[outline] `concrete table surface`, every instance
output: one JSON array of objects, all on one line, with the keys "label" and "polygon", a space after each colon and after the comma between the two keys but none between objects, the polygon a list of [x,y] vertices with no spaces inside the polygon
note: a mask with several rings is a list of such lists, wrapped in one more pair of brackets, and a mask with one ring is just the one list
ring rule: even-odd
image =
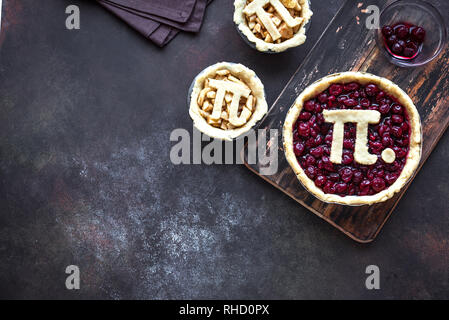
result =
[{"label": "concrete table surface", "polygon": [[[164,50],[156,47],[93,1],[65,0],[46,2],[27,0],[4,0],[0,47],[0,298],[137,299],[219,298],[228,299],[373,298],[449,298],[449,176],[447,162],[449,158],[449,134],[445,134],[375,242],[368,245],[357,244],[240,165],[173,165],[170,160],[170,132],[179,127],[192,132],[192,123],[187,111],[186,94],[191,81],[201,69],[218,61],[240,62],[255,70],[265,85],[269,106],[274,101],[341,5],[344,0],[312,1],[314,14],[306,45],[278,55],[264,55],[248,47],[239,36],[232,22],[232,0],[215,0],[208,9],[202,31],[198,35],[179,34]],[[81,290],[66,290],[64,269],[69,265],[80,266]],[[367,290],[365,268],[372,264],[379,266],[381,274],[381,290]],[[80,6],[81,30],[67,30],[65,7],[72,4]]]}]

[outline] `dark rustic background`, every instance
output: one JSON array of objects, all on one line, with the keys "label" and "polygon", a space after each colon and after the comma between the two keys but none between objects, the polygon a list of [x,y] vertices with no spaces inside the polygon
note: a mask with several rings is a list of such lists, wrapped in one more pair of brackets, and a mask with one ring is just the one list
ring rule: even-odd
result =
[{"label": "dark rustic background", "polygon": [[[232,23],[232,0],[215,0],[209,7],[202,30],[197,36],[181,34],[164,49],[157,48],[92,1],[68,0],[41,1],[25,0],[4,0],[0,57],[0,298],[287,298],[449,298],[449,213],[448,133],[443,137],[375,242],[368,245],[358,245],[240,165],[214,166],[199,165],[175,166],[169,161],[170,132],[177,127],[192,130],[186,104],[187,91],[193,77],[206,66],[224,60],[242,63],[255,70],[266,86],[269,105],[274,101],[344,0],[313,1],[314,16],[305,46],[277,55],[265,55],[252,50],[241,40]],[[76,264],[81,268],[81,291],[65,290],[65,266]],[[381,268],[381,291],[365,290],[365,266],[375,264]],[[65,7],[74,3],[81,8],[81,30],[65,30]]]}]

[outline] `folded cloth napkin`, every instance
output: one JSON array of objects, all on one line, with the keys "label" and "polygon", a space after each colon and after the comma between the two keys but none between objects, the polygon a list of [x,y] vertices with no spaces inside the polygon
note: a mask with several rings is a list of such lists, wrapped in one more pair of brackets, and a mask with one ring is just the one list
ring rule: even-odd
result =
[{"label": "folded cloth napkin", "polygon": [[[154,21],[174,27],[183,31],[192,32],[198,32],[200,28],[203,17],[205,10],[207,0],[196,0],[193,4],[192,10],[185,11],[186,15],[189,14],[187,21],[181,22],[172,20],[161,15],[165,13],[165,11],[158,12],[159,15],[149,14],[151,13],[142,11],[143,7],[138,7],[138,9],[133,8],[129,6],[124,6],[117,3],[118,0],[102,0],[100,1],[105,2],[115,7],[129,12],[141,17],[153,20]],[[155,12],[154,8],[151,12]],[[178,0],[173,1],[178,3]],[[150,2],[153,0],[146,0]],[[124,2],[124,0],[119,1]]]},{"label": "folded cloth napkin", "polygon": [[[201,26],[206,6],[213,0],[97,0],[101,5],[109,10],[143,35],[162,48],[177,35],[179,31],[198,32]],[[156,5],[152,6],[153,2]],[[183,19],[186,22],[182,23]]]},{"label": "folded cloth napkin", "polygon": [[190,16],[193,10],[196,0],[109,0],[107,1],[119,6],[151,15],[159,16],[165,18],[182,23],[186,22]]}]

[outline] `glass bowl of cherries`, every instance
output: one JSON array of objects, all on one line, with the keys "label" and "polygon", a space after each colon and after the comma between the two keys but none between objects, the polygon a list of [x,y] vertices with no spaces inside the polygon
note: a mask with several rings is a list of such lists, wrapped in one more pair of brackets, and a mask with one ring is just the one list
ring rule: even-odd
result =
[{"label": "glass bowl of cherries", "polygon": [[420,0],[400,0],[390,4],[383,9],[380,15],[380,27],[378,30],[377,42],[388,59],[396,65],[404,67],[420,66],[429,62],[439,55],[445,44],[446,38],[446,29],[443,18],[435,7],[428,3]]}]

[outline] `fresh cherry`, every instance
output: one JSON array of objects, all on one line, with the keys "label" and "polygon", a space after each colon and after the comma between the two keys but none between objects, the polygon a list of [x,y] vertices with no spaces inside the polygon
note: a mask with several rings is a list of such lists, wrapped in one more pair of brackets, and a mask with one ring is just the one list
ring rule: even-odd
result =
[{"label": "fresh cherry", "polygon": [[393,35],[389,37],[387,41],[388,43],[388,44],[392,45],[398,41],[398,39],[396,35]]},{"label": "fresh cherry", "polygon": [[299,142],[294,144],[294,152],[296,156],[301,156],[304,151],[305,147],[303,143],[302,143]]},{"label": "fresh cherry", "polygon": [[394,45],[393,43],[392,49],[391,47],[392,52],[398,55],[400,55],[401,54],[403,50],[403,46],[398,42],[397,41]]},{"label": "fresh cherry", "polygon": [[424,28],[405,22],[400,22],[393,25],[386,25],[382,27],[382,35],[384,39],[384,43],[388,51],[397,58],[406,59],[414,59],[419,53],[425,40],[426,32]]},{"label": "fresh cherry", "polygon": [[385,180],[379,177],[377,177],[372,180],[372,187],[374,191],[379,192],[385,189],[386,186],[385,181]]},{"label": "fresh cherry", "polygon": [[401,105],[397,104],[394,104],[392,107],[392,112],[395,114],[400,114],[402,113],[402,109],[403,109]]},{"label": "fresh cherry", "polygon": [[382,32],[385,37],[388,37],[392,35],[393,33],[393,29],[389,26],[385,26],[382,28]]},{"label": "fresh cherry", "polygon": [[391,108],[392,107],[388,104],[382,104],[379,108],[379,112],[382,114],[388,114]]},{"label": "fresh cherry", "polygon": [[326,103],[328,99],[328,95],[325,93],[323,93],[318,96],[318,100],[322,103]]},{"label": "fresh cherry", "polygon": [[395,28],[395,32],[400,39],[406,39],[406,38],[409,34],[409,28],[407,26],[403,25],[399,25]]},{"label": "fresh cherry", "polygon": [[403,55],[406,57],[412,57],[416,52],[417,51],[411,48],[407,47],[403,49]]},{"label": "fresh cherry", "polygon": [[336,96],[341,94],[343,90],[343,86],[341,85],[336,84],[332,84],[329,89],[329,93]]},{"label": "fresh cherry", "polygon": [[320,187],[325,186],[323,185],[327,182],[327,178],[325,176],[321,175],[320,175],[316,178],[315,182],[316,186]]},{"label": "fresh cherry", "polygon": [[412,35],[417,41],[422,42],[423,42],[425,38],[426,32],[422,27],[417,27],[413,29],[412,34]]},{"label": "fresh cherry", "polygon": [[375,96],[378,92],[378,87],[376,85],[372,84],[368,84],[365,88],[365,91],[368,96]]}]

